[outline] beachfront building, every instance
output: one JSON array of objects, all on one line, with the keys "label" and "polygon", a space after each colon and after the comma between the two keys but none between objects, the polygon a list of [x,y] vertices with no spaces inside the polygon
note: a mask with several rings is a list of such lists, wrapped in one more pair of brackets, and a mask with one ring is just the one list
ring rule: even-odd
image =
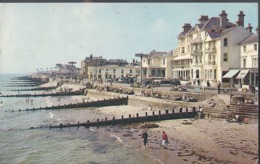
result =
[{"label": "beachfront building", "polygon": [[[81,61],[81,66],[80,73],[81,77],[86,78],[90,78],[88,72],[89,72],[88,69],[90,66],[94,66],[95,68],[99,66],[105,65],[105,64],[107,60],[102,58],[102,56],[95,57],[91,54],[90,56],[85,58],[85,60]],[[96,73],[97,74],[94,70],[94,72],[95,72],[91,78],[96,79],[97,79]]]},{"label": "beachfront building", "polygon": [[90,80],[93,80],[94,77],[97,76],[97,79],[104,81],[109,81],[117,79],[124,77],[136,77],[137,75],[137,70],[141,69],[137,66],[135,64],[131,63],[132,64],[122,65],[115,65],[108,64],[110,65],[91,66],[88,67],[88,76]]},{"label": "beachfront building", "polygon": [[191,80],[193,84],[199,84],[205,86],[208,80],[211,86],[216,86],[218,81],[222,83],[222,86],[231,86],[235,81],[234,76],[239,72],[240,64],[240,48],[238,44],[240,42],[246,38],[251,35],[251,32],[244,28],[244,15],[242,11],[239,13],[238,18],[237,24],[232,23],[228,20],[226,12],[223,10],[219,15],[219,17],[212,17],[209,19],[207,15],[202,15],[200,19],[199,18],[199,23],[192,27],[189,23],[185,23],[183,27],[183,31],[178,35],[178,44],[174,51],[172,63],[172,77],[177,78]]},{"label": "beachfront building", "polygon": [[[239,43],[241,55],[240,65],[241,69],[236,79],[238,79],[241,85],[240,85],[242,88],[242,85],[247,85],[251,84],[257,87],[259,82],[258,77],[258,52],[259,47],[258,42],[258,27],[254,30],[256,30],[256,34],[251,33],[251,35],[246,38],[241,42]],[[250,23],[246,29],[252,32],[253,26],[252,28]]]},{"label": "beachfront building", "polygon": [[143,57],[141,63],[142,61],[142,75],[144,79],[149,79],[154,78],[152,79],[163,78],[172,78],[171,75],[171,61],[173,58],[173,51],[167,52],[162,52],[153,50],[148,54],[144,56]]}]

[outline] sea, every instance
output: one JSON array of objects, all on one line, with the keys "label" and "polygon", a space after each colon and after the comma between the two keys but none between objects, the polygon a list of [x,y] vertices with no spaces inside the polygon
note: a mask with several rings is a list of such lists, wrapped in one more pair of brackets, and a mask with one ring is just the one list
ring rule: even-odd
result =
[{"label": "sea", "polygon": [[[70,96],[61,98],[48,96],[50,97],[29,97],[30,101],[28,102],[25,97],[0,97],[0,164],[81,164],[122,164],[120,163],[129,164],[148,164],[159,163],[155,159],[141,153],[134,148],[129,146],[118,137],[116,135],[112,135],[108,129],[113,129],[118,128],[109,126],[96,128],[97,127],[85,128],[87,127],[54,129],[46,128],[50,125],[56,125],[70,123],[85,122],[99,116],[92,108],[67,109],[61,110],[20,111],[19,109],[24,110],[27,108],[42,107],[71,102],[74,100]],[[15,86],[14,78],[19,77],[24,75],[4,74],[0,74],[0,92],[2,95],[11,94],[20,94],[25,93],[32,94],[44,91],[12,91],[10,90],[32,88],[34,87],[19,87]],[[25,81],[19,81],[19,83],[25,83]],[[41,126],[45,128],[35,128]]]}]

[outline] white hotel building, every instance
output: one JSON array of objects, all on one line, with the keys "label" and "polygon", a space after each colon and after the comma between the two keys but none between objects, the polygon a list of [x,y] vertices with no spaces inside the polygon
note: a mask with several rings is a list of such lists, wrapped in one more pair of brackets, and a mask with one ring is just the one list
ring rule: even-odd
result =
[{"label": "white hotel building", "polygon": [[199,23],[192,27],[189,23],[185,23],[183,27],[183,31],[178,35],[178,45],[175,49],[173,53],[174,58],[172,61],[172,78],[180,78],[189,80],[194,81],[200,80],[201,85],[206,85],[207,79],[211,84],[211,86],[216,86],[218,81],[222,83],[222,86],[229,86],[235,82],[235,78],[234,77],[238,72],[235,73],[233,70],[240,70],[241,59],[240,58],[240,48],[239,43],[253,34],[248,30],[244,28],[244,15],[242,11],[238,14],[238,19],[237,24],[232,23],[228,21],[227,15],[225,11],[222,11],[219,17],[213,17],[209,19],[208,16],[203,16],[199,19]]}]

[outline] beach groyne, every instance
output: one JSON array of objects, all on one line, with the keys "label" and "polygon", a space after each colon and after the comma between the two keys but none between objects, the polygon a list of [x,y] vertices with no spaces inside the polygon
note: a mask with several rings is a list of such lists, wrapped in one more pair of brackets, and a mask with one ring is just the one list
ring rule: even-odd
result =
[{"label": "beach groyne", "polygon": [[[50,106],[35,108],[28,109],[28,108],[23,110],[21,109],[17,110],[20,111],[28,111],[45,110],[66,109],[78,108],[93,107],[111,106],[120,105],[128,105],[128,96],[126,97],[119,97],[104,99],[102,100],[90,101],[78,103],[72,104],[74,103],[68,104],[59,105],[53,106],[55,105]],[[11,111],[14,112],[14,110]]]},{"label": "beach groyne", "polygon": [[121,118],[117,119],[114,116],[113,118],[109,120],[106,118],[103,120],[97,119],[96,121],[92,122],[88,121],[84,123],[80,123],[80,122],[73,124],[68,123],[66,124],[53,125],[36,127],[30,127],[30,129],[41,128],[51,128],[49,129],[56,128],[63,128],[78,127],[82,126],[86,127],[90,127],[97,126],[95,127],[112,125],[125,124],[134,123],[147,122],[160,121],[165,120],[180,119],[189,118],[193,118],[197,116],[197,111],[195,107],[193,107],[190,112],[188,108],[181,108],[177,109],[167,110],[163,113],[160,111],[156,114],[153,110],[152,115],[148,115],[146,111],[145,116],[141,116],[137,113],[136,112],[136,116],[129,114],[128,118],[125,118],[122,114]]},{"label": "beach groyne", "polygon": [[8,95],[0,95],[0,97],[38,97],[53,96],[73,96],[78,95],[82,95],[85,93],[82,91],[71,91],[69,92],[62,92],[50,93],[34,94],[24,94]]},{"label": "beach groyne", "polygon": [[25,89],[20,89],[10,90],[13,91],[33,91],[46,90],[52,90],[57,88],[57,86],[52,86],[54,87],[40,87]]}]

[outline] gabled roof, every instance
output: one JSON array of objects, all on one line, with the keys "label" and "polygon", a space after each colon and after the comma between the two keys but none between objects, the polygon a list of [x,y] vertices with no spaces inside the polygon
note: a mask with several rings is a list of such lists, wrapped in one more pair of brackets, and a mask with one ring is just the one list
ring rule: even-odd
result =
[{"label": "gabled roof", "polygon": [[166,54],[167,54],[167,52],[163,52],[152,50],[154,51],[151,51],[148,55],[148,57],[161,57]]},{"label": "gabled roof", "polygon": [[242,45],[252,43],[258,42],[258,36],[254,34],[251,34],[250,36],[246,38],[242,41],[239,43],[237,44]]},{"label": "gabled roof", "polygon": [[[214,25],[216,25],[220,26],[220,18],[218,17],[212,17],[207,21],[205,22],[202,28],[202,29],[209,28]],[[231,28],[229,27],[237,26],[237,25],[228,21],[227,20],[226,27],[227,28]]]}]

